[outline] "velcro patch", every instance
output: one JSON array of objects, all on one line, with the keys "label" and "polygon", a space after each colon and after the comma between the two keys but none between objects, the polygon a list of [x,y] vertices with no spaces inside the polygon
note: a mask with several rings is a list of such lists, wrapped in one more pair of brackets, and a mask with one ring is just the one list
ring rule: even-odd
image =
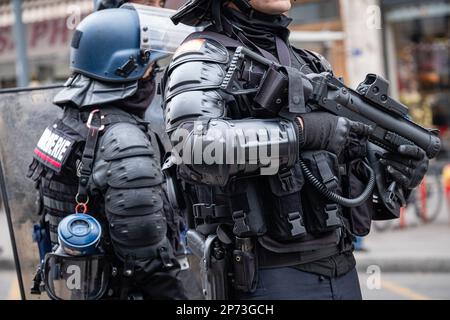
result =
[{"label": "velcro patch", "polygon": [[54,125],[49,127],[45,130],[38,143],[34,151],[34,157],[40,162],[44,165],[52,169],[57,172],[60,172],[62,168],[69,156],[72,148],[75,142],[75,140],[71,138],[62,132],[57,129],[56,125]]}]

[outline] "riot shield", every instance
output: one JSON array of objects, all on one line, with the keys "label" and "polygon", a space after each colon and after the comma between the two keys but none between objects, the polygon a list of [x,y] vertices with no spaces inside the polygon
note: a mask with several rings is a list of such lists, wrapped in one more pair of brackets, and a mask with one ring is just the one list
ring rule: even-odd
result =
[{"label": "riot shield", "polygon": [[33,150],[38,139],[51,120],[56,118],[63,111],[52,104],[53,95],[61,88],[52,87],[34,90],[18,91],[13,90],[0,93],[0,184],[2,198],[9,225],[11,239],[22,299],[42,299],[46,296],[31,296],[30,291],[34,274],[39,263],[39,257],[37,245],[33,241],[32,237],[33,225],[38,221],[38,195],[31,180],[26,177],[29,165],[33,157]]}]

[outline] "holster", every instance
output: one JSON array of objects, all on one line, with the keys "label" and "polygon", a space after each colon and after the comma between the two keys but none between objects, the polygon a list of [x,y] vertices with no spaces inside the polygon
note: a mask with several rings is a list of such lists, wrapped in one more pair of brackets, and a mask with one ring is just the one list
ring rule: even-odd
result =
[{"label": "holster", "polygon": [[187,239],[188,247],[192,250],[193,254],[200,259],[200,275],[202,284],[203,294],[206,300],[227,300],[229,297],[229,292],[228,269],[229,267],[227,254],[225,246],[219,239],[217,235],[210,235],[206,238],[201,234],[194,230],[189,230],[187,233]]},{"label": "holster", "polygon": [[245,293],[251,293],[255,291],[257,286],[258,278],[258,269],[257,256],[255,253],[255,247],[251,238],[236,238],[236,248],[233,252],[234,280],[234,285],[235,289]]}]

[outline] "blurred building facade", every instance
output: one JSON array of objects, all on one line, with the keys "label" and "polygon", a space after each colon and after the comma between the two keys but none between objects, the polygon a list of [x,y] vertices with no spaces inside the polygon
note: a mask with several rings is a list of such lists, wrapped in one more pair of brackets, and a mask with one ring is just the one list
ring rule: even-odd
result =
[{"label": "blurred building facade", "polygon": [[[87,15],[93,11],[94,0],[22,0],[23,20],[26,27],[28,54],[30,66],[30,73],[31,85],[42,85],[64,81],[68,76],[69,54],[71,37],[78,23]],[[14,23],[11,0],[0,0],[0,88],[16,87],[15,53],[15,41],[13,33]],[[176,8],[180,2],[168,0],[168,7]]]},{"label": "blurred building facade", "polygon": [[414,119],[419,122],[429,126],[434,126],[440,129],[444,144],[443,156],[447,156],[450,149],[450,134],[449,130],[450,122],[450,1],[428,0],[424,1],[388,0],[382,0],[384,29],[383,34],[385,48],[386,68],[389,78],[394,86],[393,91],[405,104],[409,106]]},{"label": "blurred building facade", "polygon": [[[321,53],[330,60],[337,75],[343,76],[347,84],[353,87],[357,86],[367,73],[376,73],[387,77],[391,83],[391,94],[409,106],[414,119],[422,124],[439,128],[444,142],[444,149],[450,150],[450,1],[446,0],[292,0],[293,8],[290,14],[293,19],[293,42]],[[308,32],[316,32],[317,38]]]},{"label": "blurred building facade", "polygon": [[[392,94],[412,107],[414,116],[417,120],[428,125],[434,125],[446,130],[450,123],[450,48],[450,0],[292,0],[293,6],[289,14],[293,20],[291,40],[294,45],[304,47],[321,53],[330,61],[334,68],[336,75],[343,76],[346,82],[353,87],[363,80],[367,73],[376,73],[386,76],[391,82]],[[69,45],[72,32],[80,20],[92,11],[94,0],[23,0],[23,19],[27,29],[28,53],[31,69],[31,78],[37,83],[42,84],[63,81],[68,75],[68,67]],[[15,85],[13,22],[10,0],[0,0],[0,87],[10,87]],[[177,9],[184,1],[182,0],[168,0],[168,7]]]},{"label": "blurred building facade", "polygon": [[[92,11],[93,5],[92,0],[24,0],[22,6],[23,14],[22,18],[26,28],[27,42],[31,84],[43,84],[61,81],[67,77],[68,73],[69,49],[72,32],[82,18]],[[0,0],[0,87],[14,87],[16,82],[15,67],[15,41],[13,33],[14,19],[10,0]]]}]

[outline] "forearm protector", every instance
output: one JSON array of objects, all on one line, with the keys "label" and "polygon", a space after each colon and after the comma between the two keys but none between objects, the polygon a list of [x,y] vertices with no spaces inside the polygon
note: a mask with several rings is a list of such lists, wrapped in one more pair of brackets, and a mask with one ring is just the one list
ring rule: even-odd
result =
[{"label": "forearm protector", "polygon": [[270,119],[266,120],[256,119],[241,120],[209,119],[205,121],[198,121],[186,123],[173,132],[171,136],[176,152],[177,163],[182,168],[181,172],[189,175],[188,179],[212,185],[225,185],[231,177],[241,174],[248,174],[256,172],[265,175],[273,175],[277,173],[280,167],[292,167],[298,159],[299,153],[299,128],[294,122],[280,119]]}]

